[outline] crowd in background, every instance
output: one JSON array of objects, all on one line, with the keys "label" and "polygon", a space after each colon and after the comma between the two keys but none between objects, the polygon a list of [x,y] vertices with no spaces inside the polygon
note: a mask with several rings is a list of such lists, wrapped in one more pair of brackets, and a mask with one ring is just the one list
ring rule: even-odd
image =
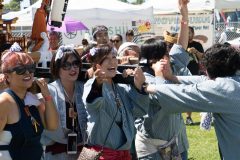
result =
[{"label": "crowd in background", "polygon": [[[99,25],[93,28],[92,35],[94,43],[88,42],[87,38],[82,40],[83,49],[80,53],[73,45],[59,45],[59,34],[53,30],[49,34],[49,49],[52,56],[49,67],[50,78],[34,78],[37,66],[30,55],[21,51],[16,45],[2,53],[0,85],[1,89],[0,102],[0,159],[9,160],[36,160],[40,159],[51,160],[83,160],[85,156],[95,155],[98,159],[113,160],[128,160],[132,159],[147,160],[169,160],[174,159],[187,160],[189,146],[185,126],[194,124],[190,112],[203,112],[214,117],[214,123],[218,142],[220,158],[226,160],[234,160],[240,157],[239,149],[240,141],[239,135],[240,129],[240,111],[239,106],[240,80],[239,76],[240,64],[240,52],[229,44],[215,44],[204,52],[202,44],[194,40],[194,28],[188,25],[188,0],[177,0],[180,14],[180,33],[172,33],[165,31],[161,37],[154,36],[150,37],[141,44],[133,43],[134,33],[132,29],[126,32],[126,41],[119,33],[109,38],[107,26]],[[203,119],[203,127],[207,129],[211,122],[204,123],[208,120]],[[187,115],[186,123],[181,115],[184,111]],[[83,68],[84,64],[88,64],[88,68]],[[40,89],[33,92],[33,87]],[[86,80],[81,82],[82,76]],[[119,69],[123,66],[124,70]]]}]

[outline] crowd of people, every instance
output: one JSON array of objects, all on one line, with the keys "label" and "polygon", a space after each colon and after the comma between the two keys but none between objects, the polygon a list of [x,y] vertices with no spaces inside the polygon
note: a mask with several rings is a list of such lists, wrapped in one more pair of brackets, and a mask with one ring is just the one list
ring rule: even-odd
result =
[{"label": "crowd of people", "polygon": [[[49,46],[53,54],[50,64],[51,79],[45,78],[33,78],[37,66],[29,54],[20,51],[18,47],[12,47],[1,54],[1,68],[0,85],[1,89],[0,100],[0,159],[9,160],[82,160],[94,155],[100,160],[171,160],[175,159],[182,160],[187,160],[189,147],[185,124],[190,125],[194,123],[191,117],[191,112],[207,112],[212,113],[218,142],[220,156],[222,160],[237,160],[240,156],[238,151],[240,143],[240,111],[239,107],[240,101],[240,79],[239,75],[240,65],[240,51],[227,44],[215,44],[204,52],[202,45],[194,40],[194,28],[188,25],[188,0],[177,0],[180,14],[180,33],[163,32],[163,37],[150,37],[141,44],[134,43],[134,31],[130,30],[126,32],[126,41],[119,33],[109,38],[108,29],[105,25],[99,25],[93,28],[92,37],[96,43],[92,44],[85,39],[82,40],[83,52],[79,53],[72,45],[59,45],[59,33],[53,31],[49,33]],[[83,75],[82,63],[88,63],[90,67]],[[36,93],[31,91],[36,84],[40,90]],[[182,112],[187,112],[187,118],[185,123],[182,116]],[[115,77],[120,74],[124,80],[120,82]],[[121,71],[117,68],[125,65],[125,70]],[[82,77],[87,77],[87,81],[81,81]]]}]

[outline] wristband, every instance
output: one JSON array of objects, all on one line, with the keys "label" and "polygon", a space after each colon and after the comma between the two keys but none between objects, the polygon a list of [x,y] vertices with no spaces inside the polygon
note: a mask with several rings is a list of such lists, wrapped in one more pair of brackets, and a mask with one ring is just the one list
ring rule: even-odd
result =
[{"label": "wristband", "polygon": [[44,96],[45,101],[51,101],[52,100],[52,96],[50,95],[46,96]]},{"label": "wristband", "polygon": [[188,25],[188,19],[187,21],[181,20],[180,24],[181,23],[183,25]]}]

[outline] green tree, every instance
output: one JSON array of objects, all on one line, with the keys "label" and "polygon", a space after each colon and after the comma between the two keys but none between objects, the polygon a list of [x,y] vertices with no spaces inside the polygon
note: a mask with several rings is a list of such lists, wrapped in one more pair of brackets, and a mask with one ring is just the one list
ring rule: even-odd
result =
[{"label": "green tree", "polygon": [[[20,2],[24,1],[22,0],[11,0],[9,3],[4,5],[4,13],[11,11],[19,11],[20,9]],[[39,0],[28,0],[30,1],[30,5],[31,5],[37,2]]]},{"label": "green tree", "polygon": [[23,0],[11,0],[9,3],[4,5],[4,10],[7,11],[19,11],[20,9],[20,2]]},{"label": "green tree", "polygon": [[145,2],[145,0],[137,0],[137,4],[141,4]]},{"label": "green tree", "polygon": [[30,1],[30,5],[31,5],[37,2],[39,0],[28,0]]},{"label": "green tree", "polygon": [[[134,0],[136,1],[131,3],[133,4],[141,4],[145,2],[145,0]],[[128,0],[118,0],[126,3],[129,3]]]},{"label": "green tree", "polygon": [[118,0],[126,3],[128,3],[128,1],[126,0]]}]

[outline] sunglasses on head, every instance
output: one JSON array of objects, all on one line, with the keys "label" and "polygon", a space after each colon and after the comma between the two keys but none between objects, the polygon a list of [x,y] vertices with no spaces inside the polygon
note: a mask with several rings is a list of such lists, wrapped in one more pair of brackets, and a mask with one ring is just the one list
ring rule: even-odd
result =
[{"label": "sunglasses on head", "polygon": [[67,62],[63,63],[61,67],[62,68],[65,70],[69,70],[73,67],[74,68],[79,68],[80,66],[80,61],[76,60],[72,62],[73,63]]},{"label": "sunglasses on head", "polygon": [[17,75],[22,75],[26,73],[28,71],[30,73],[34,73],[36,69],[36,68],[35,64],[31,64],[27,65],[24,65],[13,68],[8,71],[9,73],[14,72],[16,72]]}]

